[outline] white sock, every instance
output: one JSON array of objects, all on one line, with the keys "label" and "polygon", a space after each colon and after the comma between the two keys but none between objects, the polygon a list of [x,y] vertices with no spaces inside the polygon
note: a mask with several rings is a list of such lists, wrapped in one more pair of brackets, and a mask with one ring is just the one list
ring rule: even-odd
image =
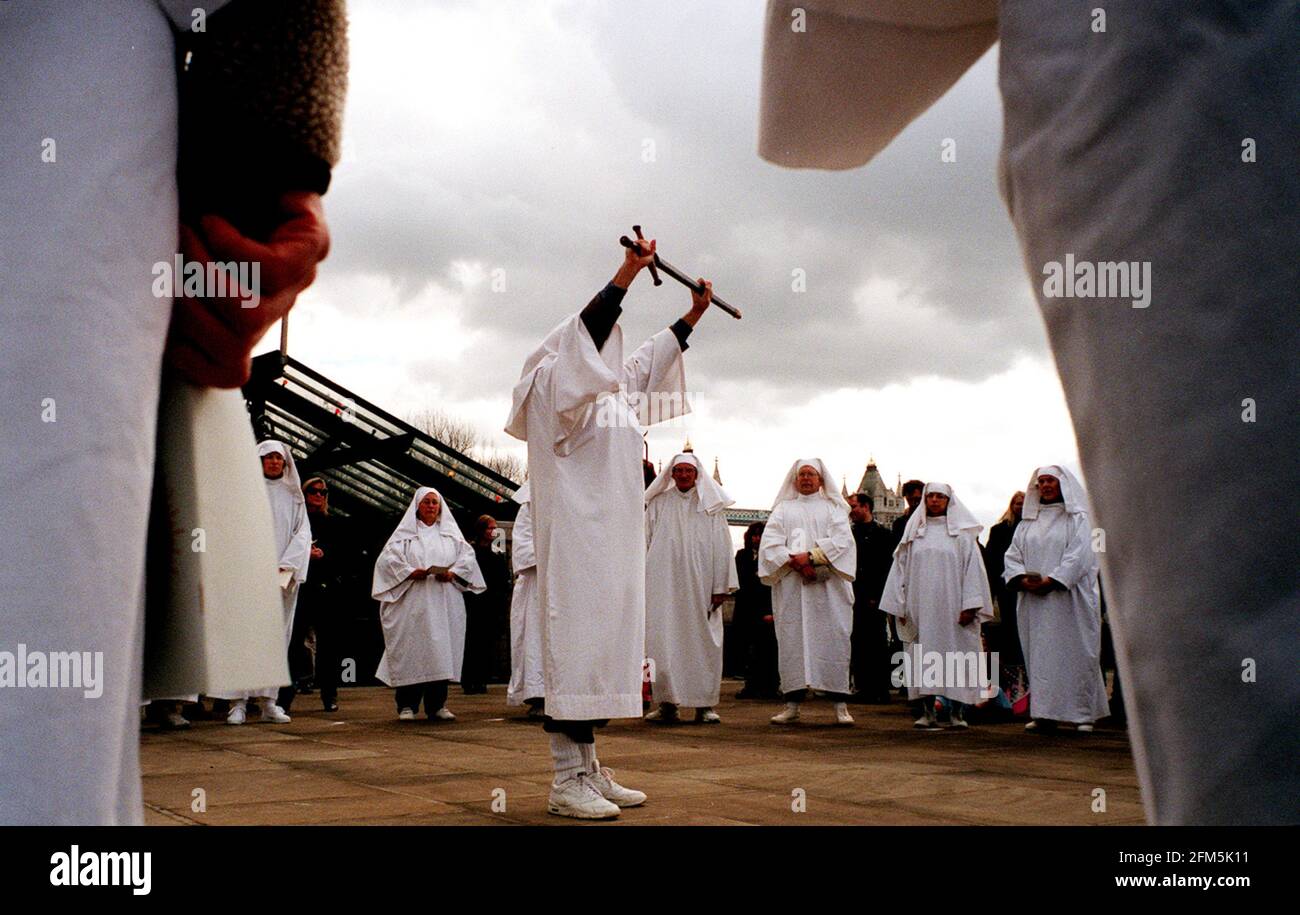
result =
[{"label": "white sock", "polygon": [[796,702],[788,701],[786,704],[786,710],[793,712],[798,712],[800,707],[800,703]]},{"label": "white sock", "polygon": [[597,770],[599,764],[596,755],[594,741],[589,744],[578,744],[582,757],[584,771],[594,774]]},{"label": "white sock", "polygon": [[551,750],[555,766],[555,783],[558,784],[568,779],[575,777],[584,771],[584,760],[582,750],[583,745],[578,744],[565,734],[557,733],[549,733]]},{"label": "white sock", "polygon": [[846,712],[847,710],[847,703],[843,702],[837,702],[833,705],[834,710],[837,714],[843,711]]}]

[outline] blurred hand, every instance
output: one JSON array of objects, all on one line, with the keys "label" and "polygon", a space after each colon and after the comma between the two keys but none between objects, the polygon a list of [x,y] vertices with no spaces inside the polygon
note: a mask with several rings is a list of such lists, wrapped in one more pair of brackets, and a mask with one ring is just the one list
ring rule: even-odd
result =
[{"label": "blurred hand", "polygon": [[234,388],[246,383],[251,373],[251,350],[268,328],[290,311],[298,295],[314,281],[317,265],[328,253],[330,241],[319,194],[307,192],[289,192],[279,200],[283,219],[265,243],[245,236],[228,221],[216,215],[202,216],[200,227],[180,226],[181,252],[185,261],[257,263],[260,273],[257,305],[248,308],[240,298],[176,298],[166,351],[166,361],[183,379],[200,386]]}]

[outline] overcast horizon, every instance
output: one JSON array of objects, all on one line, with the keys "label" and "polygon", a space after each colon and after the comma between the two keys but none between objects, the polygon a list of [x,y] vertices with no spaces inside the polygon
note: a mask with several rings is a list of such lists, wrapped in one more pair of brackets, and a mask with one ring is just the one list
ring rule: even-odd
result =
[{"label": "overcast horizon", "polygon": [[[650,430],[650,457],[657,465],[679,451],[687,435],[708,471],[718,457],[725,486],[739,507],[767,508],[794,459],[819,455],[852,492],[872,456],[889,487],[898,477],[943,480],[989,526],[1039,464],[1063,463],[1078,471],[1077,448],[1032,291],[995,179],[1002,124],[995,47],[942,99],[868,166],[844,172],[787,170],[762,161],[756,154],[763,2],[664,3],[632,20],[625,9],[593,2],[502,4],[471,0],[418,8],[375,0],[352,0],[350,82],[341,161],[326,199],[332,252],[291,316],[289,354],[399,417],[435,407],[472,424],[492,446],[525,457],[526,446],[501,432],[522,361],[554,324],[579,309],[611,278],[623,256],[616,239],[639,221],[668,261],[712,280],[718,293],[746,312],[742,322],[712,308],[691,337],[685,375],[697,409],[685,422]],[[689,309],[689,292],[669,279],[657,289],[643,273],[623,303],[625,353]],[[956,162],[939,159],[945,138],[956,140]],[[259,352],[278,346],[278,327],[263,340]],[[806,292],[792,289],[797,270],[806,278]],[[1031,439],[1014,430],[1033,424]]]}]

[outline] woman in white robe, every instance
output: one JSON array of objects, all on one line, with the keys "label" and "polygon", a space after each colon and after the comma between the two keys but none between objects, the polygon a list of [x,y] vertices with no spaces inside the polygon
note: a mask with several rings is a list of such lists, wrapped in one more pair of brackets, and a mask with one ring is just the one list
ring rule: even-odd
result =
[{"label": "woman in white robe", "polygon": [[1030,731],[1049,731],[1059,722],[1074,723],[1079,731],[1091,732],[1094,721],[1109,714],[1108,700],[1100,665],[1101,624],[1098,580],[1100,559],[1092,547],[1091,527],[1083,488],[1071,472],[1057,464],[1037,468],[1028,484],[1021,519],[1005,556],[1004,576],[1009,588],[1018,592],[1017,621],[1029,677],[1031,720],[1026,727]]},{"label": "woman in white robe", "polygon": [[[286,654],[291,636],[300,584],[306,580],[310,558],[312,535],[298,472],[290,447],[281,441],[267,440],[257,445],[271,509],[275,540],[279,553],[280,586],[284,627],[284,643]],[[243,725],[246,720],[248,699],[257,699],[261,705],[261,721],[284,723],[292,720],[276,700],[280,690],[280,686],[269,686],[251,690],[214,694],[215,698],[232,700],[226,723],[232,725]]]},{"label": "woman in white robe", "polygon": [[376,561],[371,596],[380,601],[380,618],[386,648],[376,671],[376,678],[395,688],[399,720],[414,720],[422,699],[429,719],[456,720],[445,704],[449,682],[460,678],[464,649],[466,618],[463,592],[483,593],[486,586],[472,547],[467,542],[436,489],[425,487],[418,488],[402,519]]},{"label": "woman in white robe", "polygon": [[533,531],[530,485],[526,482],[513,496],[521,504],[512,531],[511,567],[515,578],[510,611],[511,657],[511,675],[507,692],[507,706],[529,705],[529,717],[540,717],[544,710],[545,688],[543,672],[541,611],[537,590],[537,573]]},{"label": "woman in white robe", "polygon": [[660,706],[645,717],[650,721],[676,720],[678,706],[696,709],[696,722],[713,724],[721,721],[714,709],[720,698],[724,631],[721,607],[728,594],[738,587],[732,544],[724,509],[735,501],[709,476],[693,453],[677,454],[646,491],[646,657],[653,661],[653,698]]},{"label": "woman in white robe", "polygon": [[776,725],[797,721],[808,688],[825,692],[833,701],[837,724],[850,725],[854,722],[846,707],[850,672],[853,598],[852,584],[856,570],[856,543],[851,532],[847,501],[832,488],[833,476],[820,458],[798,459],[790,469],[778,493],[759,545],[758,571],[761,581],[772,587],[772,604],[779,654],[780,688],[786,699],[786,708],[771,719]]},{"label": "woman in white robe", "polygon": [[900,620],[899,629],[909,635],[904,670],[909,699],[921,700],[922,714],[914,723],[917,728],[930,729],[938,727],[933,699],[925,697],[942,696],[949,700],[952,726],[966,729],[965,706],[986,699],[981,683],[988,673],[982,650],[981,624],[993,617],[989,585],[977,538],[983,526],[955,496],[949,484],[934,482],[925,484],[921,505],[911,514],[893,560],[879,608]]}]

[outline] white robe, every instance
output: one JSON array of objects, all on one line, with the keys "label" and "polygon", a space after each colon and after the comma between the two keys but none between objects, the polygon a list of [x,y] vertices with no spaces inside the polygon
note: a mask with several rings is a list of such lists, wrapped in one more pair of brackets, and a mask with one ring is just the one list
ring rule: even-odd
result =
[{"label": "white robe", "polygon": [[[929,523],[897,553],[882,594],[880,609],[891,615],[909,620],[918,636],[908,647],[907,671],[909,700],[936,694],[971,705],[983,700],[978,678],[982,663],[981,622],[992,619],[991,601],[987,579],[975,534],[965,530],[953,535],[943,523]],[[978,609],[976,620],[963,627],[958,621],[962,610]]]},{"label": "white robe", "polygon": [[520,507],[512,532],[512,568],[515,578],[510,613],[511,653],[511,675],[507,693],[507,705],[520,706],[530,699],[545,697],[542,649],[543,645],[541,612],[537,588],[537,574],[533,532],[531,503],[525,503]]},{"label": "white robe", "polygon": [[[297,499],[291,486],[297,486],[296,473],[288,486],[283,479],[265,480],[271,509],[275,542],[279,552],[278,568],[291,570],[292,574],[288,586],[280,588],[284,625],[284,645],[286,652],[292,634],[293,622],[301,583],[306,580],[309,563],[312,538],[309,519],[299,490]],[[231,700],[258,698],[275,699],[281,684],[246,690],[212,693],[213,697]]]},{"label": "white robe", "polygon": [[[463,592],[481,593],[487,590],[472,547],[465,541],[440,531],[439,526],[419,525],[417,537],[389,542],[376,562],[374,597],[380,601],[380,619],[386,648],[374,676],[394,687],[460,678],[464,651],[466,616]],[[414,570],[435,565],[449,567],[454,575],[470,584],[468,588],[458,580],[443,583],[431,575],[420,581],[408,579]]]},{"label": "white robe", "polygon": [[711,513],[700,511],[698,486],[683,493],[674,487],[652,498],[646,509],[646,657],[654,661],[653,700],[694,708],[712,707],[719,702],[723,657],[723,622],[720,608],[711,608],[711,595],[729,593],[737,588],[735,562],[726,519],[721,509]]},{"label": "white robe", "polygon": [[643,432],[627,396],[658,392],[678,396],[657,413],[660,420],[688,411],[681,347],[669,328],[656,333],[624,362],[621,330],[616,324],[599,353],[578,313],[561,322],[529,361],[516,391],[508,432],[527,441],[539,590],[544,630],[543,652],[547,714],[559,720],[584,720],[640,716],[645,629],[645,560],[642,458]]},{"label": "white robe", "polygon": [[[831,503],[820,494],[802,495],[777,504],[766,524],[760,545],[758,573],[762,581],[772,587],[772,603],[779,653],[780,689],[784,694],[806,688],[838,693],[849,692],[853,595],[851,584],[856,570],[856,548],[846,510]],[[810,550],[818,546],[830,561],[832,573],[825,581],[809,583],[787,565],[791,555]]]},{"label": "white robe", "polygon": [[1067,513],[1061,504],[1039,505],[1036,519],[1022,518],[1005,556],[1004,577],[1007,581],[1031,571],[1056,580],[1068,588],[1037,595],[1020,591],[1017,606],[1018,628],[1029,674],[1031,717],[1071,723],[1090,723],[1109,714],[1109,706],[1099,661],[1101,632],[1097,554],[1092,550],[1091,529],[1087,514],[1081,512]]}]

